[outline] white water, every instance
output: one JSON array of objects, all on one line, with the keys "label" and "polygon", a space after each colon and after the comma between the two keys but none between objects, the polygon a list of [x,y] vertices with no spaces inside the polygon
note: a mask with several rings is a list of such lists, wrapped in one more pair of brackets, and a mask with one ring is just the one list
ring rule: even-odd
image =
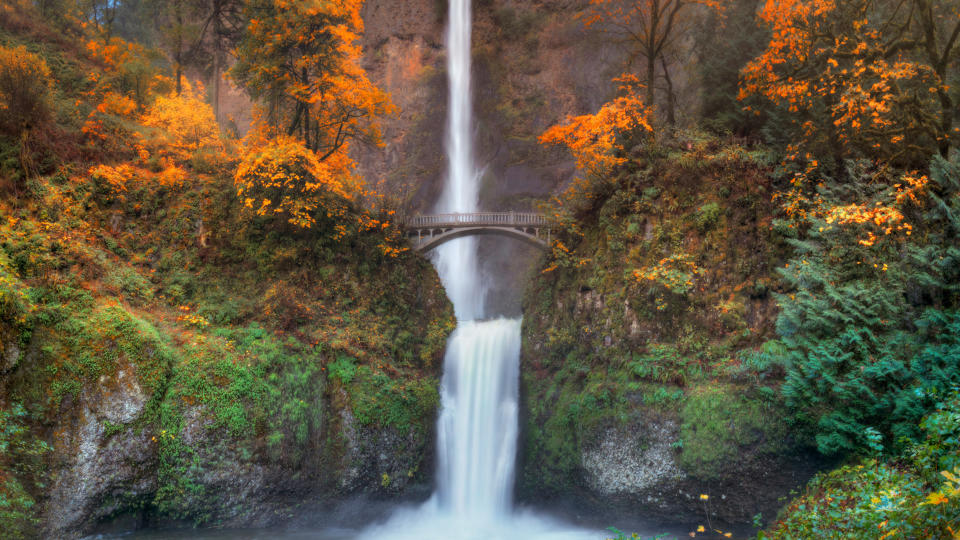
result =
[{"label": "white water", "polygon": [[[473,157],[471,66],[472,17],[470,0],[449,0],[449,22],[447,32],[447,63],[449,87],[447,129],[445,144],[447,153],[448,173],[437,211],[441,213],[465,213],[477,211],[479,195],[478,176]],[[485,291],[480,278],[477,260],[477,244],[474,238],[468,237],[446,243],[437,248],[435,263],[448,295],[454,305],[457,319],[463,321],[481,319],[483,314]]]},{"label": "white water", "polygon": [[[518,424],[518,390],[521,319],[483,320],[486,288],[480,275],[476,240],[467,236],[437,247],[435,265],[454,306],[459,325],[448,341],[441,387],[441,411],[437,427],[437,491],[422,507],[396,513],[387,523],[367,531],[364,537],[407,539],[473,539],[594,538],[602,536],[571,529],[532,514],[517,514],[511,509]],[[448,176],[436,211],[443,213],[475,212],[478,208],[479,176],[473,159],[471,69],[471,0],[449,0],[448,51],[447,63],[450,93],[446,141]]]}]

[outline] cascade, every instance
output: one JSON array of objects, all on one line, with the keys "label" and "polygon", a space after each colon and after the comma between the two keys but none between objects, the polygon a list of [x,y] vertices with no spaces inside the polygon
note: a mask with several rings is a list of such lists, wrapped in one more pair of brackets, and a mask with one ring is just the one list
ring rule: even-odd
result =
[{"label": "cascade", "polygon": [[[518,388],[521,320],[517,319],[483,320],[486,286],[479,270],[476,239],[469,237],[452,240],[436,249],[434,262],[446,290],[453,303],[459,326],[449,338],[441,384],[441,410],[437,426],[437,491],[422,508],[397,512],[387,523],[368,530],[364,537],[404,539],[467,539],[595,538],[599,536],[557,525],[535,515],[513,513],[511,506],[518,425]],[[441,213],[475,212],[478,208],[479,176],[473,157],[473,137],[471,73],[472,0],[449,0],[448,49],[447,65],[450,89],[446,141],[448,172],[437,210]]]}]

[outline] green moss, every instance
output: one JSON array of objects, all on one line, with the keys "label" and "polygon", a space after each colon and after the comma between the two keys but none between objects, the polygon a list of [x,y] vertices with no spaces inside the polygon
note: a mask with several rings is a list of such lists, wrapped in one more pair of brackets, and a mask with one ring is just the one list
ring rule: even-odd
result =
[{"label": "green moss", "polygon": [[35,496],[45,481],[43,477],[44,468],[42,459],[50,450],[50,446],[29,431],[28,422],[34,418],[20,403],[12,403],[7,409],[0,409],[0,526],[4,532],[4,537],[14,539],[35,537],[38,522],[36,500]]},{"label": "green moss", "polygon": [[699,478],[707,480],[718,479],[731,462],[735,462],[744,447],[758,446],[761,451],[772,453],[782,449],[783,441],[787,431],[781,419],[783,412],[764,402],[746,395],[743,387],[702,385],[688,392],[680,413],[682,450],[680,457],[681,466],[689,473]]},{"label": "green moss", "polygon": [[356,378],[347,387],[355,417],[363,425],[395,428],[402,434],[413,429],[422,434],[426,432],[435,417],[439,402],[438,382],[436,378],[412,379],[392,377],[381,371],[362,366],[356,370]]},{"label": "green moss", "polygon": [[[544,481],[548,491],[568,489],[578,484],[582,446],[593,442],[602,428],[619,425],[641,425],[652,417],[672,420],[685,426],[681,465],[690,475],[714,478],[732,468],[738,456],[767,450],[765,437],[782,429],[778,419],[765,402],[783,374],[782,365],[759,347],[774,336],[773,317],[756,316],[772,310],[773,271],[787,255],[782,244],[771,242],[766,226],[775,208],[770,201],[771,175],[754,151],[701,133],[680,133],[677,140],[648,145],[590,195],[555,210],[564,229],[558,236],[566,250],[554,249],[543,261],[544,274],[532,283],[524,299],[524,396],[531,415],[524,429],[528,473],[520,479],[522,492],[535,493]],[[539,451],[549,458],[535,458]]]}]

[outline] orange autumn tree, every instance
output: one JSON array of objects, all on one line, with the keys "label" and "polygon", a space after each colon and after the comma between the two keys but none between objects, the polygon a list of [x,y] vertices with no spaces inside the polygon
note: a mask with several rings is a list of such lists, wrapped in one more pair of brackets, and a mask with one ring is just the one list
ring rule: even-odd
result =
[{"label": "orange autumn tree", "polygon": [[639,133],[649,133],[653,131],[650,118],[650,112],[639,92],[644,88],[633,75],[624,75],[614,80],[619,83],[619,97],[603,105],[597,113],[567,118],[566,123],[551,127],[539,137],[540,144],[561,144],[567,146],[577,161],[578,169],[591,176],[601,178],[607,175],[610,170],[626,161],[625,155],[634,136]]},{"label": "orange autumn tree", "polygon": [[[246,205],[261,215],[282,215],[291,224],[304,228],[315,226],[316,217],[344,218],[344,204],[358,195],[359,183],[353,172],[356,164],[349,156],[350,142],[381,143],[376,118],[393,111],[389,96],[372,84],[360,64],[362,50],[357,43],[364,26],[359,13],[363,0],[251,0],[246,7],[250,21],[237,53],[238,61],[230,73],[260,103],[254,128],[245,143],[245,155],[235,177],[239,195]],[[343,224],[338,224],[337,235],[344,235]]]},{"label": "orange autumn tree", "polygon": [[674,124],[676,98],[668,61],[668,54],[673,53],[683,39],[693,11],[699,6],[723,11],[727,0],[590,0],[589,7],[578,16],[587,27],[598,27],[628,48],[628,64],[638,61],[644,62],[641,81],[645,87],[645,103],[651,107],[655,104],[658,64],[665,84],[668,123]]},{"label": "orange autumn tree", "polygon": [[740,98],[758,94],[786,108],[806,152],[833,157],[836,163],[848,158],[869,157],[900,164],[921,165],[936,151],[946,156],[953,144],[956,91],[949,83],[956,74],[957,47],[960,34],[960,3],[956,0],[768,0],[759,12],[760,20],[770,28],[772,36],[766,50],[744,69]]},{"label": "orange autumn tree", "polygon": [[223,140],[211,106],[207,103],[203,86],[198,83],[194,85],[185,80],[181,84],[180,92],[176,90],[157,96],[141,117],[139,122],[144,126],[153,129],[147,133],[140,148],[140,156],[145,159],[151,154],[186,161],[199,152],[218,155],[223,153]]},{"label": "orange autumn tree", "polygon": [[268,135],[283,134],[299,138],[308,149],[317,152],[321,161],[339,152],[345,152],[350,141],[358,140],[379,143],[380,134],[374,118],[392,112],[393,107],[387,94],[372,84],[360,64],[362,51],[358,43],[363,27],[360,11],[362,0],[251,0],[247,5],[249,24],[237,52],[238,61],[231,71],[232,77],[246,88],[250,95],[262,104],[264,122],[260,126]]},{"label": "orange autumn tree", "polygon": [[334,239],[342,238],[348,230],[344,221],[347,215],[354,190],[350,183],[356,180],[343,172],[351,168],[351,164],[342,162],[349,159],[345,154],[336,154],[323,161],[300,140],[291,136],[281,135],[246,151],[234,177],[238,196],[245,206],[261,216],[277,216],[300,228],[310,228],[317,224],[317,217],[323,217],[334,228]]},{"label": "orange autumn tree", "polygon": [[[564,145],[576,160],[580,176],[576,177],[562,196],[553,198],[544,208],[545,213],[571,234],[579,235],[579,225],[574,215],[582,204],[588,204],[594,199],[599,187],[613,182],[612,173],[615,168],[626,163],[628,152],[637,144],[642,142],[653,133],[650,110],[645,104],[641,93],[643,87],[634,75],[623,75],[614,81],[619,82],[618,97],[603,105],[597,113],[567,118],[565,123],[551,127],[539,137],[539,143],[546,145]],[[587,260],[572,260],[570,251],[562,241],[556,239],[551,247],[557,265],[585,265]],[[556,264],[547,270],[555,269]]]},{"label": "orange autumn tree", "polygon": [[49,68],[43,58],[31,53],[24,46],[10,48],[0,45],[0,133],[19,137],[22,133],[46,122],[51,115],[51,107],[50,96],[54,82]]}]

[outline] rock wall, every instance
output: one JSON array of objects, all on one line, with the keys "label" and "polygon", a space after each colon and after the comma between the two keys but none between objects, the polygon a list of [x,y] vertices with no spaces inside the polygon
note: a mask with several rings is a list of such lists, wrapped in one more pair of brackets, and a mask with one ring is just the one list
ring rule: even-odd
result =
[{"label": "rock wall", "polygon": [[[541,146],[536,139],[547,128],[570,116],[596,110],[612,93],[611,79],[622,70],[623,53],[588,30],[573,16],[589,2],[585,0],[544,1],[486,0],[474,2],[473,71],[477,166],[482,177],[480,208],[491,211],[529,211],[573,177],[574,163],[570,157],[554,149]],[[446,2],[435,0],[370,0],[364,5],[366,68],[375,82],[389,92],[401,112],[383,121],[383,150],[357,149],[361,175],[401,201],[404,214],[430,211],[439,196],[446,169],[444,143],[447,95],[444,43]],[[497,284],[495,296],[487,299],[492,314],[519,315],[525,275],[531,272],[539,253],[520,243],[480,238],[482,269],[488,280]]]},{"label": "rock wall", "polygon": [[[109,530],[123,531],[148,526],[258,527],[291,520],[303,504],[333,505],[360,495],[402,501],[428,493],[432,484],[434,428],[443,345],[455,322],[433,267],[416,255],[390,259],[351,296],[333,296],[329,305],[366,305],[352,311],[357,327],[342,327],[344,316],[314,317],[297,329],[298,340],[254,322],[222,326],[208,332],[191,330],[177,322],[162,304],[127,304],[129,298],[72,291],[80,301],[35,305],[36,316],[14,325],[0,316],[0,335],[15,337],[0,347],[5,353],[0,379],[0,414],[4,461],[17,464],[14,476],[0,474],[0,495],[13,487],[23,492],[17,503],[38,516],[0,512],[0,524],[14,527],[12,537],[30,536],[32,530],[47,538],[72,538]],[[338,325],[333,334],[359,336],[358,328],[381,328],[358,350],[341,338],[305,339],[328,323]],[[300,281],[301,302],[318,302],[317,290],[307,278]],[[237,281],[233,301],[260,301]],[[342,283],[357,283],[356,268],[346,264]]]}]

